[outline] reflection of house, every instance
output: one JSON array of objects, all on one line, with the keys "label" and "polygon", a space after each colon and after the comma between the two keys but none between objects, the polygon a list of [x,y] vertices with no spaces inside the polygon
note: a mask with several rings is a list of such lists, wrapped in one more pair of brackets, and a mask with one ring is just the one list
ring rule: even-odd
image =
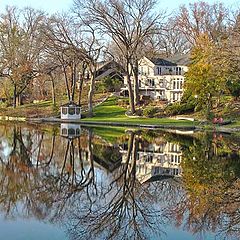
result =
[{"label": "reflection of house", "polygon": [[[111,145],[106,145],[106,143],[105,142],[101,142],[101,139],[99,138],[94,137],[92,140],[91,146],[88,145],[89,141],[88,136],[83,134],[80,138],[80,152],[82,161],[86,163],[90,163],[92,158],[93,163],[97,168],[106,170],[108,172],[112,172],[119,167],[120,167],[122,158],[120,152],[119,153],[119,148]],[[90,146],[92,151],[90,154]]]},{"label": "reflection of house", "polygon": [[[178,144],[168,142],[164,142],[160,144],[149,144],[147,145],[140,141],[139,146],[137,153],[136,169],[137,173],[137,177],[141,183],[151,180],[153,178],[157,180],[158,178],[161,179],[161,177],[180,177],[182,173],[182,169],[180,165],[182,158],[182,153]],[[123,148],[122,152],[123,154],[123,162],[126,162],[127,158],[127,150]]]},{"label": "reflection of house", "polygon": [[[145,57],[140,60],[139,65],[139,84],[140,94],[143,96],[149,96],[153,99],[167,100],[168,102],[172,102],[179,101],[183,95],[184,79],[185,81],[184,74],[188,69],[187,65],[189,64],[188,55],[177,55],[167,59],[156,58],[158,59],[149,59]],[[124,82],[125,87],[121,91],[127,90],[127,80],[125,77]]]}]

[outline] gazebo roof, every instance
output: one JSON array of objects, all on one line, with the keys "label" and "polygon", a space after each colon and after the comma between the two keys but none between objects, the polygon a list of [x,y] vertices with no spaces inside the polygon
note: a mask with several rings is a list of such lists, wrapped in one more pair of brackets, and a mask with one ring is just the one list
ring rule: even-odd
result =
[{"label": "gazebo roof", "polygon": [[77,104],[71,101],[71,102],[61,105],[61,107],[79,107],[81,106]]}]

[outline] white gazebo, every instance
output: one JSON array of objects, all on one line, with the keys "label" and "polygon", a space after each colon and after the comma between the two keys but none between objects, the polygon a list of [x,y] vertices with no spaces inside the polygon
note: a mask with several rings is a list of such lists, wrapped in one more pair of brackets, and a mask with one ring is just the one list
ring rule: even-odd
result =
[{"label": "white gazebo", "polygon": [[71,102],[67,104],[61,106],[61,119],[66,120],[76,120],[81,119],[81,107],[73,102]]}]

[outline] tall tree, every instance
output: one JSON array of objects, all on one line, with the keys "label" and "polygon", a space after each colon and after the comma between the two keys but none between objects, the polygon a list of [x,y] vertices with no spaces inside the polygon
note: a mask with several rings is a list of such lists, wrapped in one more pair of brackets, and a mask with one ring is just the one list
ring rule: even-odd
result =
[{"label": "tall tree", "polygon": [[183,33],[190,44],[195,45],[199,37],[203,34],[207,34],[210,39],[214,41],[219,41],[224,34],[226,34],[226,24],[228,17],[228,11],[222,3],[218,3],[210,4],[203,1],[198,1],[200,2],[190,3],[188,7],[185,5],[181,6],[176,16],[175,21],[179,30],[179,31]]},{"label": "tall tree", "polygon": [[76,85],[80,80],[79,97],[78,101],[80,104],[83,79],[87,77],[87,74],[90,78],[90,88],[88,96],[89,114],[91,117],[93,113],[93,98],[96,68],[97,60],[100,56],[101,48],[98,43],[95,31],[88,22],[81,19],[74,18],[68,13],[61,16],[53,17],[48,20],[45,26],[45,33],[47,45],[46,50],[47,55],[55,62],[55,67],[61,67],[65,81],[67,95],[69,102],[75,101]]},{"label": "tall tree", "polygon": [[[186,89],[196,96],[198,101],[199,106],[204,106],[206,110],[206,118],[208,119],[212,116],[210,115],[213,105],[213,97],[219,97],[223,92],[225,88],[226,76],[224,73],[224,69],[222,69],[223,63],[218,56],[218,49],[214,43],[209,39],[208,35],[202,35],[198,40],[196,46],[192,49],[191,58],[192,62],[190,66],[189,65],[189,70],[186,74]],[[213,62],[217,63],[219,64],[213,64]]]},{"label": "tall tree", "polygon": [[[147,36],[153,33],[155,25],[159,18],[159,15],[155,15],[153,12],[156,2],[155,0],[115,0],[117,1],[109,0],[105,1],[101,0],[92,0],[88,1],[84,0],[75,0],[75,10],[77,14],[91,20],[95,27],[101,34],[106,35],[111,38],[113,42],[117,45],[124,59],[124,65],[126,77],[128,85],[130,108],[133,115],[135,112],[135,102],[138,99],[138,79],[134,77],[134,90],[133,88],[131,78],[132,72],[138,65],[138,56],[136,55],[141,45]],[[135,96],[135,101],[134,100],[134,94]]]},{"label": "tall tree", "polygon": [[13,103],[14,107],[21,103],[21,96],[24,91],[37,74],[36,67],[36,63],[41,55],[43,44],[41,40],[41,28],[44,18],[44,14],[40,11],[34,10],[30,8],[26,8],[20,11],[20,10],[14,7],[7,7],[5,13],[0,16],[0,45],[1,57],[0,64],[1,76],[7,78],[13,88]]}]

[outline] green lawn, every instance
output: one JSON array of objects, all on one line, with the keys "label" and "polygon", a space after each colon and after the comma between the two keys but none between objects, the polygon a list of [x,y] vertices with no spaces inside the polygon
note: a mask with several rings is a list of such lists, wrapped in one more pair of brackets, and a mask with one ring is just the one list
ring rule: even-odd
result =
[{"label": "green lawn", "polygon": [[166,118],[133,118],[125,116],[126,109],[123,108],[117,105],[117,99],[113,97],[112,97],[94,109],[94,117],[90,118],[86,118],[82,119],[82,121],[93,122],[124,123],[137,124],[156,125],[183,126],[192,126],[196,125],[196,122],[193,122],[185,120],[177,120]]}]

